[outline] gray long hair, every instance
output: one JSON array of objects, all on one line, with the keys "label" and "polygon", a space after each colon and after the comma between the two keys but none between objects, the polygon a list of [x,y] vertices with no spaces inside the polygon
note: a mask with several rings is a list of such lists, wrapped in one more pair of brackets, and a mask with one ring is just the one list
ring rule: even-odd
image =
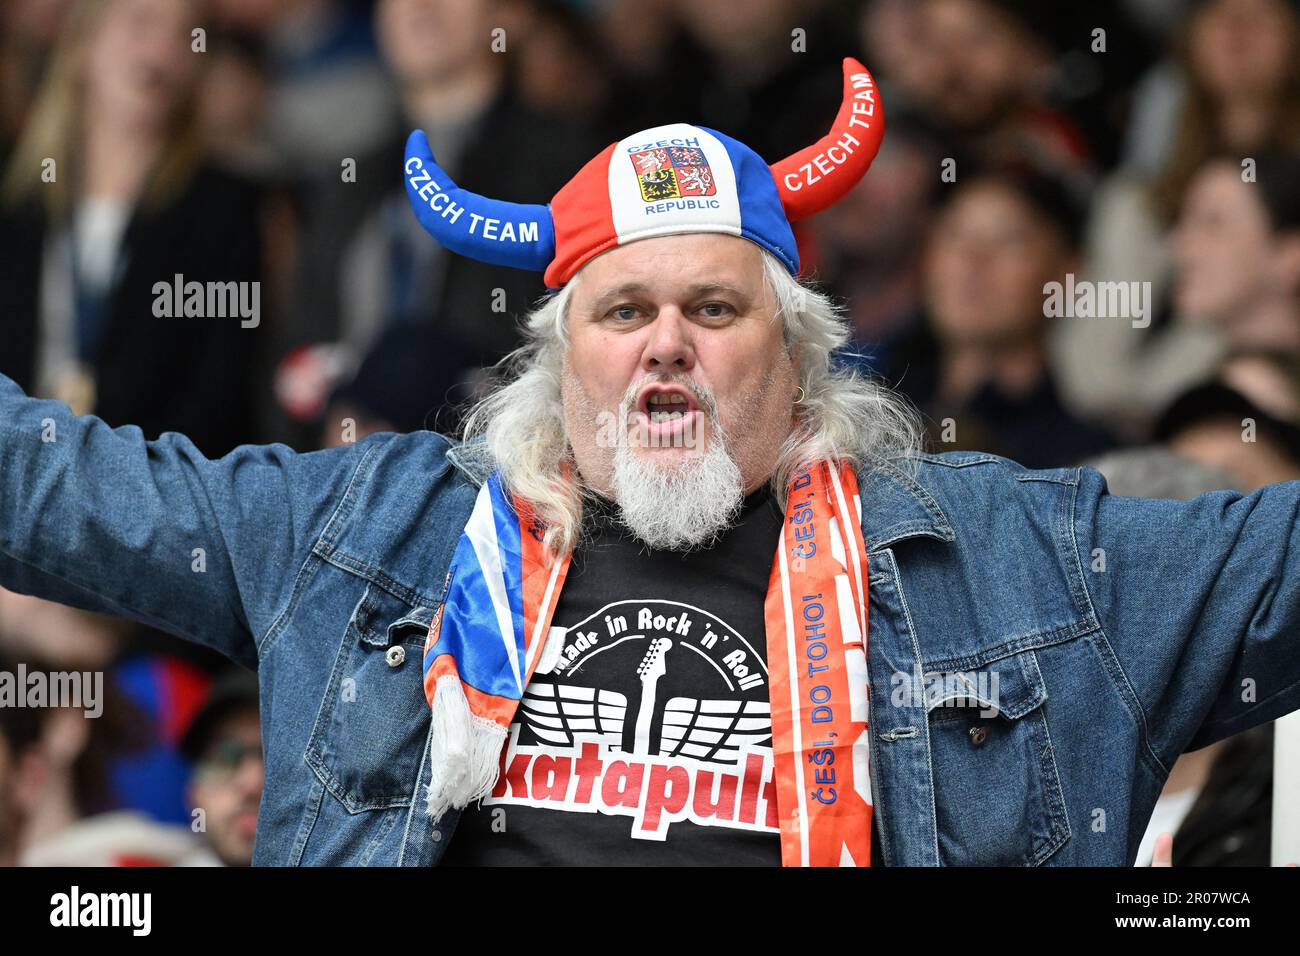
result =
[{"label": "gray long hair", "polygon": [[[858,370],[832,362],[832,353],[846,344],[850,336],[838,306],[824,294],[796,280],[772,254],[763,249],[764,279],[779,306],[773,318],[782,322],[786,348],[799,346],[797,368],[805,398],[796,407],[795,426],[783,444],[769,486],[783,509],[789,484],[800,462],[825,458],[847,461],[859,469],[875,467],[883,453],[919,451],[924,430],[916,410],[901,396],[863,376]],[[463,424],[464,440],[485,439],[478,451],[486,468],[498,468],[505,488],[531,502],[538,518],[546,524],[545,545],[555,555],[565,555],[578,541],[585,490],[576,477],[565,478],[563,466],[571,457],[561,400],[563,357],[568,345],[566,321],[569,302],[580,275],[530,313],[525,321],[525,344],[501,361],[502,382],[468,412]]]}]

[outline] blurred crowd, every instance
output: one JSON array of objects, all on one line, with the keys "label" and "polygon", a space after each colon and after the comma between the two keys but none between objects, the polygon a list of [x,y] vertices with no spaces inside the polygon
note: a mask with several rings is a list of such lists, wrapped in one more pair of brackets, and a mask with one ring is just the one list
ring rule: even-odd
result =
[{"label": "blurred crowd", "polygon": [[[1095,464],[1119,494],[1176,497],[1300,478],[1300,3],[1295,0],[222,0],[8,0],[0,6],[0,370],[29,392],[146,432],[181,431],[211,458],[245,442],[283,441],[301,451],[353,441],[371,431],[455,430],[462,410],[491,380],[491,367],[520,343],[518,318],[545,292],[540,276],[454,257],[424,234],[408,208],[400,173],[405,135],[424,128],[439,162],[459,185],[498,199],[542,203],[607,144],[641,128],[683,120],[721,129],[775,162],[822,136],[839,106],[842,56],[858,56],[878,79],[888,125],[871,173],[845,200],[796,229],[805,276],[841,299],[855,342],[840,358],[906,393],[925,414],[934,450],[987,450],[1037,468]],[[10,664],[107,672],[112,705],[97,721],[73,712],[0,710],[0,862],[248,862],[261,782],[255,685],[205,653],[132,626],[0,592],[0,671]],[[1267,862],[1272,736],[1267,727],[1182,758],[1151,828],[1175,832],[1174,864]],[[258,283],[257,317],[158,317],[156,283]]]}]

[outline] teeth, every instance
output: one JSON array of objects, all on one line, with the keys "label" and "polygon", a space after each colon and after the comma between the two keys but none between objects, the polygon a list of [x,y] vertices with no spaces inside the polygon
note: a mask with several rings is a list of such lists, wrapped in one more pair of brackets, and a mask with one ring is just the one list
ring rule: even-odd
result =
[{"label": "teeth", "polygon": [[667,422],[683,418],[685,413],[678,411],[671,412],[657,411],[652,411],[649,416],[652,423],[656,423]]},{"label": "teeth", "polygon": [[648,404],[652,406],[661,405],[686,405],[687,401],[685,397],[679,394],[658,394],[652,397],[648,400]]}]

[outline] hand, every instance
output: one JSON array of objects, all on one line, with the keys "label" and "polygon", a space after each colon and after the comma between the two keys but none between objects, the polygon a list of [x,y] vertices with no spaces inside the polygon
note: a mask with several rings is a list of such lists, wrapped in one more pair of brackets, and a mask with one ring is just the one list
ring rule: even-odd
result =
[{"label": "hand", "polygon": [[1163,831],[1156,838],[1151,867],[1172,867],[1172,847],[1173,839],[1172,834]]}]

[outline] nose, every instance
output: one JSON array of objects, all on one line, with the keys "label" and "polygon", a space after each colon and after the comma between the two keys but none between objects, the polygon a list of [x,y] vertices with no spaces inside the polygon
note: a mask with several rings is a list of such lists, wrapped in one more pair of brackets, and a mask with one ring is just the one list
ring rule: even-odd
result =
[{"label": "nose", "polygon": [[665,306],[660,309],[653,322],[648,325],[648,336],[644,347],[641,364],[645,371],[660,372],[676,372],[689,371],[694,366],[694,352],[690,325],[686,318],[676,306]]}]

